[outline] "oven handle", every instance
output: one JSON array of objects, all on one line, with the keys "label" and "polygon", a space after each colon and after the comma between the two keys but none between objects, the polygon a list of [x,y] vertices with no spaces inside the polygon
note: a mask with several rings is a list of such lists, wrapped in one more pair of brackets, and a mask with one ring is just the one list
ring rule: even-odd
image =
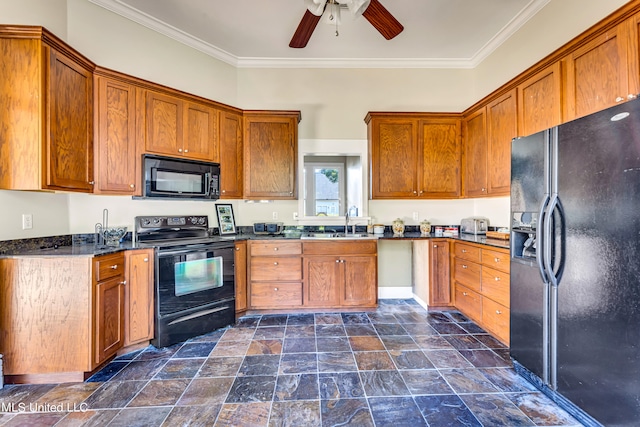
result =
[{"label": "oven handle", "polygon": [[227,310],[231,307],[227,305],[215,308],[201,311],[184,316],[174,320],[170,322],[167,326],[169,326],[186,321],[196,318],[208,315],[220,311]]}]

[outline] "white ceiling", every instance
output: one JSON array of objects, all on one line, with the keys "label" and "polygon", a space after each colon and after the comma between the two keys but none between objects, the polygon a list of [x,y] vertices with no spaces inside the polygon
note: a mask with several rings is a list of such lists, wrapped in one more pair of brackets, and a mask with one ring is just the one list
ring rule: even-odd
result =
[{"label": "white ceiling", "polygon": [[288,45],[306,9],[302,0],[89,0],[94,3],[237,67],[388,67],[473,68],[551,0],[379,0],[404,26],[404,31],[394,39],[386,41],[363,16],[354,20],[346,10],[342,12],[342,22],[339,28],[339,36],[335,37],[335,26],[319,22],[306,48],[293,50]]}]

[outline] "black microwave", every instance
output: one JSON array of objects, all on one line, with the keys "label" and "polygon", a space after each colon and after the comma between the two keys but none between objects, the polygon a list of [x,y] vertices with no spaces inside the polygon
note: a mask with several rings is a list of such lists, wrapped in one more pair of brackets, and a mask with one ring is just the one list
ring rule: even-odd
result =
[{"label": "black microwave", "polygon": [[217,200],[220,195],[220,165],[217,163],[157,156],[145,154],[143,155],[144,187],[144,198],[165,198],[186,199]]}]

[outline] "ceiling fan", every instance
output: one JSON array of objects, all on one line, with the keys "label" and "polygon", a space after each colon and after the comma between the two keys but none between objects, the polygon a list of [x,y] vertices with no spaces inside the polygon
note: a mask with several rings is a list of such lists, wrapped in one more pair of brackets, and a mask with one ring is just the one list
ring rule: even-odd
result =
[{"label": "ceiling fan", "polygon": [[377,0],[304,0],[307,8],[290,42],[289,47],[294,48],[302,48],[306,46],[311,36],[322,16],[327,6],[340,6],[345,5],[354,16],[364,16],[388,41],[402,32],[404,28],[388,10]]}]

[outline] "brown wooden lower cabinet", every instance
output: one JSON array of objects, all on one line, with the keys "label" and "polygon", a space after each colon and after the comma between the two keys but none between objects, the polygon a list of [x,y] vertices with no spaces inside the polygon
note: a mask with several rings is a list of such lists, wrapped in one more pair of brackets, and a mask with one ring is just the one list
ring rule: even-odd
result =
[{"label": "brown wooden lower cabinet", "polygon": [[377,302],[377,240],[329,242],[272,240],[274,241],[250,241],[249,246],[250,309],[300,308],[376,307]]},{"label": "brown wooden lower cabinet", "polygon": [[509,255],[508,249],[493,248],[489,249],[480,245],[465,243],[456,241],[454,245],[453,271],[452,282],[455,288],[455,305],[457,309],[508,345],[509,341],[510,327],[509,313],[510,295]]},{"label": "brown wooden lower cabinet", "polygon": [[120,252],[98,256],[22,257],[0,259],[0,322],[0,351],[3,355],[3,367],[6,383],[33,383],[80,382],[112,357],[124,346],[153,338],[153,249]]},{"label": "brown wooden lower cabinet", "polygon": [[154,336],[154,249],[138,249],[125,252],[126,287],[125,292],[125,322],[124,347],[151,340]]},{"label": "brown wooden lower cabinet", "polygon": [[239,241],[235,243],[234,261],[235,289],[235,302],[236,306],[235,310],[238,315],[246,311],[248,306],[247,295],[247,241]]}]

